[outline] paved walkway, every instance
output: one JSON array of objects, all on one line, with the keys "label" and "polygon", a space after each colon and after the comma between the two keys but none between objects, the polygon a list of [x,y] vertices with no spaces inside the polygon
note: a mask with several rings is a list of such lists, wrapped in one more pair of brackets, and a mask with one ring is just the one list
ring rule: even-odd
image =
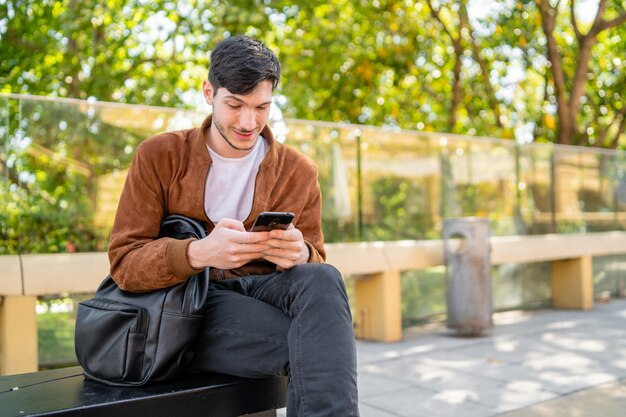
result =
[{"label": "paved walkway", "polygon": [[403,342],[388,344],[359,341],[357,346],[359,365],[360,407],[362,417],[420,416],[437,417],[558,417],[565,416],[622,417],[626,415],[626,300],[612,300],[606,304],[596,304],[591,311],[544,310],[532,312],[511,312],[496,314],[494,318],[495,326],[487,337],[463,338],[451,335],[442,324],[405,330]]}]

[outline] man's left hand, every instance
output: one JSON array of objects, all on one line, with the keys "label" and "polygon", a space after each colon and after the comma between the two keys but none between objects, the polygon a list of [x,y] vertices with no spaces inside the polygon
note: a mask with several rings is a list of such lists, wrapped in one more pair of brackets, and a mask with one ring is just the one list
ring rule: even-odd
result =
[{"label": "man's left hand", "polygon": [[275,264],[281,269],[290,269],[297,265],[306,263],[309,258],[309,248],[305,243],[301,232],[292,225],[286,230],[274,229],[269,234],[270,239],[262,243],[270,246],[271,248],[265,251],[263,258]]}]

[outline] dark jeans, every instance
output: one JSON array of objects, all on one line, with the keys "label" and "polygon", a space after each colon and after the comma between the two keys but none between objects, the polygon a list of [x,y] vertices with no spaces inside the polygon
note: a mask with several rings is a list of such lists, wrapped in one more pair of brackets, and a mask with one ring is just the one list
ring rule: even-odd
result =
[{"label": "dark jeans", "polygon": [[285,272],[212,282],[212,293],[207,303],[207,317],[204,330],[196,346],[192,370],[217,372],[247,377],[262,377],[270,375],[289,375],[287,417],[357,417],[358,411],[355,344],[351,316],[344,284],[340,273],[332,266],[325,264],[303,264]]}]

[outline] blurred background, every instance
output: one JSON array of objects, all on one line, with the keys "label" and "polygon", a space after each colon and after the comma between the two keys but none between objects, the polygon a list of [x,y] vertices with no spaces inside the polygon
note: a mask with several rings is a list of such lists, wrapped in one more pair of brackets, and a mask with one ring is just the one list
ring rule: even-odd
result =
[{"label": "blurred background", "polygon": [[[416,239],[440,239],[443,218],[465,216],[488,217],[494,236],[626,230],[626,99],[626,0],[544,1],[244,1],[0,1],[0,255],[106,251],[110,229],[125,175],[136,145],[154,133],[197,126],[211,110],[202,102],[201,83],[206,78],[211,48],[223,38],[241,33],[257,37],[278,53],[284,75],[275,97],[272,126],[280,138],[318,162],[324,202],[323,224],[326,242]],[[92,295],[75,293],[41,297],[38,303],[39,355],[42,368],[73,363],[73,316],[77,302]],[[494,268],[494,300],[496,309],[533,308],[550,305],[549,264],[502,265]],[[403,320],[406,326],[441,318],[445,311],[444,267],[403,273]],[[596,297],[624,296],[625,257],[593,258]]]}]

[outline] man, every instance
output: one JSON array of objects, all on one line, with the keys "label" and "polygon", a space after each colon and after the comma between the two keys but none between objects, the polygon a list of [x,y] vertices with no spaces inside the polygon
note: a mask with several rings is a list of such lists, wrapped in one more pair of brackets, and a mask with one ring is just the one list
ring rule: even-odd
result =
[{"label": "man", "polygon": [[[161,134],[144,141],[138,147],[125,184],[114,223],[109,251],[112,277],[122,289],[139,292],[175,285],[209,266],[212,289],[206,308],[205,328],[196,345],[191,370],[217,372],[249,377],[289,375],[287,415],[291,416],[358,416],[354,335],[346,293],[340,273],[323,261],[325,256],[321,226],[321,198],[316,166],[306,157],[274,140],[267,123],[273,90],[279,84],[280,68],[276,56],[261,43],[248,37],[236,36],[219,43],[212,53],[208,80],[203,83],[203,95],[213,111],[200,128]],[[170,214],[179,214],[202,220],[208,223],[208,236],[200,240],[157,239],[160,220]],[[288,229],[257,232],[248,231],[260,211],[289,211],[295,213],[295,219]]]}]

